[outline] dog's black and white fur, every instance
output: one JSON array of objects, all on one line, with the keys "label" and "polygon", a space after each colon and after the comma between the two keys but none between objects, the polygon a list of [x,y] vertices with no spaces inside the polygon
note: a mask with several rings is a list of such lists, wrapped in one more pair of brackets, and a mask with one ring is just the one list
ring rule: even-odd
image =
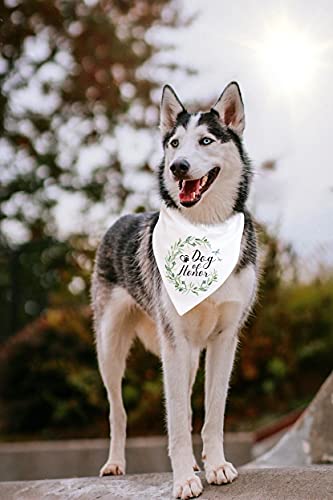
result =
[{"label": "dog's black and white fur", "polygon": [[[133,339],[138,336],[147,348],[162,358],[170,453],[174,479],[174,496],[184,499],[198,496],[202,491],[201,479],[192,472],[196,468],[191,439],[191,392],[198,366],[200,351],[206,348],[205,422],[202,430],[204,466],[208,483],[220,484],[233,481],[237,476],[236,468],[225,459],[223,444],[223,422],[229,380],[232,369],[239,331],[254,303],[258,275],[255,231],[251,217],[245,207],[252,175],[250,163],[243,147],[241,138],[245,124],[242,98],[237,83],[228,85],[214,107],[208,112],[191,114],[187,112],[171,87],[165,85],[162,98],[160,126],[163,138],[164,158],[159,169],[159,185],[162,202],[172,210],[178,210],[193,223],[216,224],[224,221],[236,212],[244,212],[245,224],[238,264],[230,276],[216,292],[182,317],[178,315],[167,294],[155,262],[152,247],[152,233],[159,216],[158,211],[123,216],[108,230],[98,250],[92,285],[92,296],[99,367],[107,392],[110,405],[111,440],[109,458],[101,470],[101,475],[123,474],[125,470],[126,415],[122,401],[121,384],[127,356]],[[200,191],[185,199],[180,194],[185,182],[200,178]]]}]

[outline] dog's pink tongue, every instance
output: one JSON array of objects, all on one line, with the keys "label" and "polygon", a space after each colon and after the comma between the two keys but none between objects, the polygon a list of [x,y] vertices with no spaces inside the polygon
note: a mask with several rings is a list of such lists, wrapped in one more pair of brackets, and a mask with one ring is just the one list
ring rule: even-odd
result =
[{"label": "dog's pink tongue", "polygon": [[198,180],[190,180],[184,181],[181,189],[179,193],[179,197],[180,201],[184,202],[191,201],[194,199],[193,194],[198,194],[200,189],[200,179],[196,179]]}]

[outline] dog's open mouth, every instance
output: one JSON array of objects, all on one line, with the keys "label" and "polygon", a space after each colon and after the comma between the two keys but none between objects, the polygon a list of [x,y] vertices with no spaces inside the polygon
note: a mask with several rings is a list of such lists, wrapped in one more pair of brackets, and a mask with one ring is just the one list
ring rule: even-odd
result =
[{"label": "dog's open mouth", "polygon": [[221,167],[215,167],[202,177],[198,179],[192,180],[179,180],[179,199],[181,204],[185,207],[190,207],[196,204],[201,198],[204,192],[206,192],[215,180],[219,173]]}]

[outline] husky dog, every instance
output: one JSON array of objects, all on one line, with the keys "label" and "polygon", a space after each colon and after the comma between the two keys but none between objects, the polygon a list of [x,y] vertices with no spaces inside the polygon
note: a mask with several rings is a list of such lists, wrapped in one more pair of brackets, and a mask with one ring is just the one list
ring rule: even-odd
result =
[{"label": "husky dog", "polygon": [[237,212],[243,212],[245,223],[238,263],[229,277],[220,288],[184,316],[178,315],[167,293],[156,264],[152,247],[152,234],[159,217],[158,211],[122,216],[106,233],[98,250],[92,285],[92,299],[99,366],[110,404],[110,427],[111,437],[109,457],[99,475],[117,475],[125,473],[126,415],[122,401],[121,384],[127,356],[133,340],[137,335],[147,348],[162,358],[170,454],[174,481],[173,495],[177,498],[185,499],[199,496],[203,489],[200,479],[194,472],[197,467],[192,449],[191,432],[191,393],[197,370],[201,350],[206,349],[205,386],[205,422],[202,430],[203,448],[202,458],[208,483],[219,484],[231,482],[238,476],[235,467],[225,459],[223,441],[223,423],[228,386],[238,340],[238,332],[248,316],[255,300],[258,271],[256,252],[256,235],[251,217],[245,207],[252,175],[250,162],[243,148],[241,139],[245,124],[243,104],[238,84],[232,81],[226,88],[213,108],[209,112],[189,113],[170,86],[164,86],[161,104],[160,125],[163,140],[164,156],[158,174],[160,195],[164,204],[172,210],[178,211],[193,224],[213,225],[221,223]]}]

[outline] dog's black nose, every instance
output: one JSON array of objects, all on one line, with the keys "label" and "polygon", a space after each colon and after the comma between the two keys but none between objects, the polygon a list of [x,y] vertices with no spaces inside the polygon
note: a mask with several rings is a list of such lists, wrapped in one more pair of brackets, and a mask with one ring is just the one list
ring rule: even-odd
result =
[{"label": "dog's black nose", "polygon": [[189,170],[190,169],[190,165],[188,161],[184,159],[180,159],[175,161],[171,164],[170,169],[173,175],[179,179],[181,179],[185,177]]}]

